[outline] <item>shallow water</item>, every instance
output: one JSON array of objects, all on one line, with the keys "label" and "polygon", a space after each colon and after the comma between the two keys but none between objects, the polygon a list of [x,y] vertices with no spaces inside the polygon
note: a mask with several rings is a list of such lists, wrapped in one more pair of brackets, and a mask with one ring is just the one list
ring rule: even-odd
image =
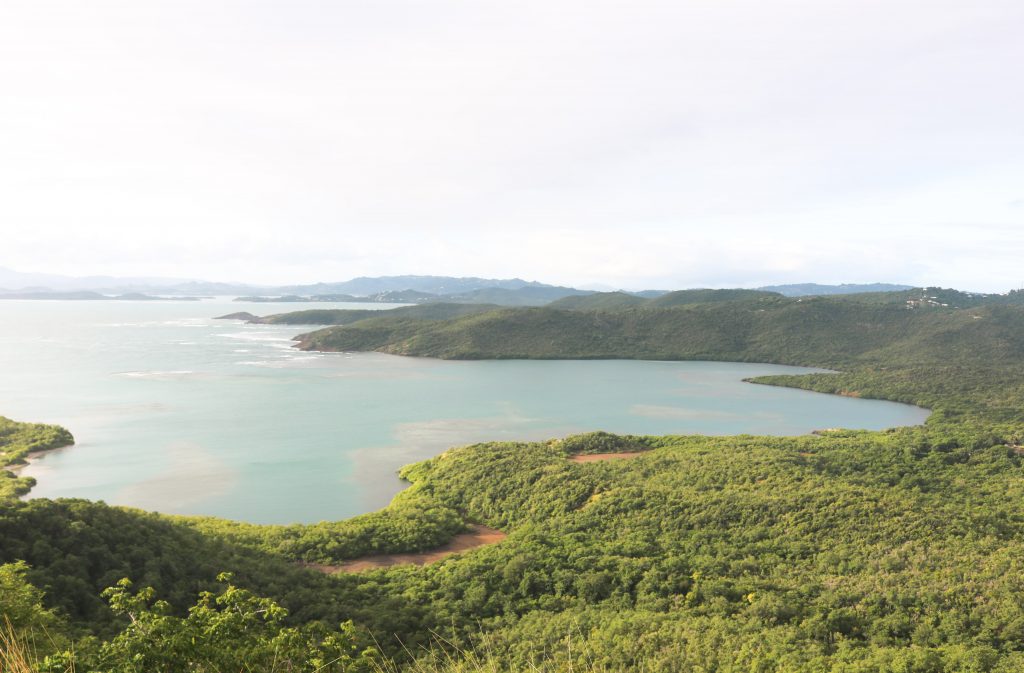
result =
[{"label": "shallow water", "polygon": [[917,407],[742,383],[741,378],[765,374],[809,372],[806,368],[734,363],[614,361],[492,361],[452,362],[371,354],[315,354],[293,350],[291,337],[313,327],[251,325],[211,317],[237,311],[265,314],[315,307],[374,308],[373,304],[249,304],[220,299],[190,302],[0,301],[0,414],[19,420],[60,423],[76,434],[77,445],[42,456],[22,472],[39,480],[31,497],[80,497],[171,513],[206,514],[264,523],[310,522],[342,518],[383,507],[404,486],[394,473],[401,465],[435,455],[447,447],[479,441],[543,439],[592,430],[645,434],[800,434],[829,426],[875,429],[923,422],[928,412]]}]

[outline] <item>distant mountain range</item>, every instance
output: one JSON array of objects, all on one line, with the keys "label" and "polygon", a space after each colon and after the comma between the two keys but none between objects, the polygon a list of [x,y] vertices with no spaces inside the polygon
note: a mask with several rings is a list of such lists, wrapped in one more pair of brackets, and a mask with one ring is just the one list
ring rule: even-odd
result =
[{"label": "distant mountain range", "polygon": [[156,296],[135,292],[114,295],[85,290],[57,291],[48,290],[38,291],[24,291],[10,292],[0,291],[0,299],[43,300],[72,300],[79,301],[86,300],[91,301],[95,300],[146,301],[166,301],[170,300],[183,301],[199,301],[200,297],[184,296]]},{"label": "distant mountain range", "polygon": [[272,295],[240,296],[234,300],[240,302],[273,303],[320,302],[329,303],[345,302],[354,303],[395,303],[414,304],[437,303],[476,304],[492,304],[504,306],[540,306],[565,297],[590,295],[590,292],[566,287],[550,286],[537,284],[511,289],[496,287],[486,287],[470,291],[453,294],[434,294],[417,290],[391,290],[363,296],[346,294]]},{"label": "distant mountain range", "polygon": [[472,277],[422,276],[412,275],[401,276],[361,277],[342,282],[322,283],[307,285],[286,286],[280,289],[285,293],[313,295],[326,294],[347,294],[357,296],[367,296],[388,292],[396,292],[412,290],[435,295],[456,295],[483,289],[517,290],[528,287],[539,288],[549,288],[553,286],[533,281],[526,281],[518,278],[508,279],[489,279]]},{"label": "distant mountain range", "polygon": [[882,283],[826,285],[811,283],[804,283],[800,284],[794,284],[767,286],[756,288],[763,291],[776,292],[785,296],[794,297],[822,295],[833,295],[901,291],[910,289],[914,286]]},{"label": "distant mountain range", "polygon": [[264,290],[247,284],[210,282],[201,280],[157,277],[128,277],[96,276],[76,277],[48,274],[24,273],[0,266],[0,295],[33,293],[92,292],[103,295],[120,295],[134,293],[161,295],[227,295]]},{"label": "distant mountain range", "polygon": [[[433,302],[494,304],[506,306],[540,306],[568,297],[579,297],[596,294],[591,291],[514,278],[510,279],[412,275],[372,277],[359,277],[345,281],[299,285],[267,286],[176,278],[91,276],[77,277],[19,272],[0,267],[0,298],[104,300],[109,299],[156,299],[170,295],[186,298],[235,295],[243,301],[270,302],[351,302],[426,303]],[[767,286],[756,289],[792,297],[910,290],[911,286],[879,283],[830,285],[806,283],[799,284]],[[618,293],[625,297],[653,299],[669,293],[666,289]]]},{"label": "distant mountain range", "polygon": [[[344,301],[346,297],[367,299],[389,293],[421,293],[423,299],[434,297],[470,297],[475,292],[523,292],[523,296],[550,300],[547,294],[558,286],[521,279],[492,279],[472,277],[420,276],[411,275],[355,278],[347,281],[275,286],[240,283],[211,282],[206,280],[155,277],[133,277],[123,278],[108,276],[74,277],[48,274],[26,273],[0,267],[0,296],[23,295],[40,295],[34,298],[43,298],[46,293],[90,292],[106,296],[139,293],[158,295],[210,296],[215,295],[292,296],[294,300],[307,301],[309,297],[340,296],[334,301]],[[559,296],[587,292],[563,287],[564,292],[554,292]]]}]

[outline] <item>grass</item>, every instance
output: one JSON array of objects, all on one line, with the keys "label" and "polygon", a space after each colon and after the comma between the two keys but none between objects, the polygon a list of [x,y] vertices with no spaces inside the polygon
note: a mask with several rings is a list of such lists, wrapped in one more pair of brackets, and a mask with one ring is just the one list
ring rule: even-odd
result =
[{"label": "grass", "polygon": [[74,666],[73,661],[65,666],[53,667],[50,662],[40,657],[31,637],[31,634],[19,633],[5,614],[3,625],[0,629],[0,673],[39,673],[44,670],[50,673],[57,671],[64,673],[74,673]]}]

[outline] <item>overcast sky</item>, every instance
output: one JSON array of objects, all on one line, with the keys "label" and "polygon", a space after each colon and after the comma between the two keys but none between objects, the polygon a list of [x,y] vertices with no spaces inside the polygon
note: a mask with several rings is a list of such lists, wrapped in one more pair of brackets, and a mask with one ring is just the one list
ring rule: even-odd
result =
[{"label": "overcast sky", "polygon": [[157,275],[271,283],[302,282],[405,273],[527,278],[563,284],[626,287],[748,286],[784,282],[902,282],[1001,292],[1024,283],[1024,7],[1020,0],[593,1],[285,1],[195,2],[3,0],[0,11],[0,267],[63,274]]}]

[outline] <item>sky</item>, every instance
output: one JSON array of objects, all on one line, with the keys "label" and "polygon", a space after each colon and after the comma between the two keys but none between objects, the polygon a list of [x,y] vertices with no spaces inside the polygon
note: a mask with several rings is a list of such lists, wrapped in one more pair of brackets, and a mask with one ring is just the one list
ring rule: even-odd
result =
[{"label": "sky", "polygon": [[27,272],[184,277],[271,284],[342,280],[361,275],[425,274],[523,278],[567,285],[624,288],[736,287],[795,282],[896,282],[998,292],[1024,285],[1024,9],[1021,0],[748,0],[600,1],[289,1],[6,0],[0,4],[0,265]]}]

